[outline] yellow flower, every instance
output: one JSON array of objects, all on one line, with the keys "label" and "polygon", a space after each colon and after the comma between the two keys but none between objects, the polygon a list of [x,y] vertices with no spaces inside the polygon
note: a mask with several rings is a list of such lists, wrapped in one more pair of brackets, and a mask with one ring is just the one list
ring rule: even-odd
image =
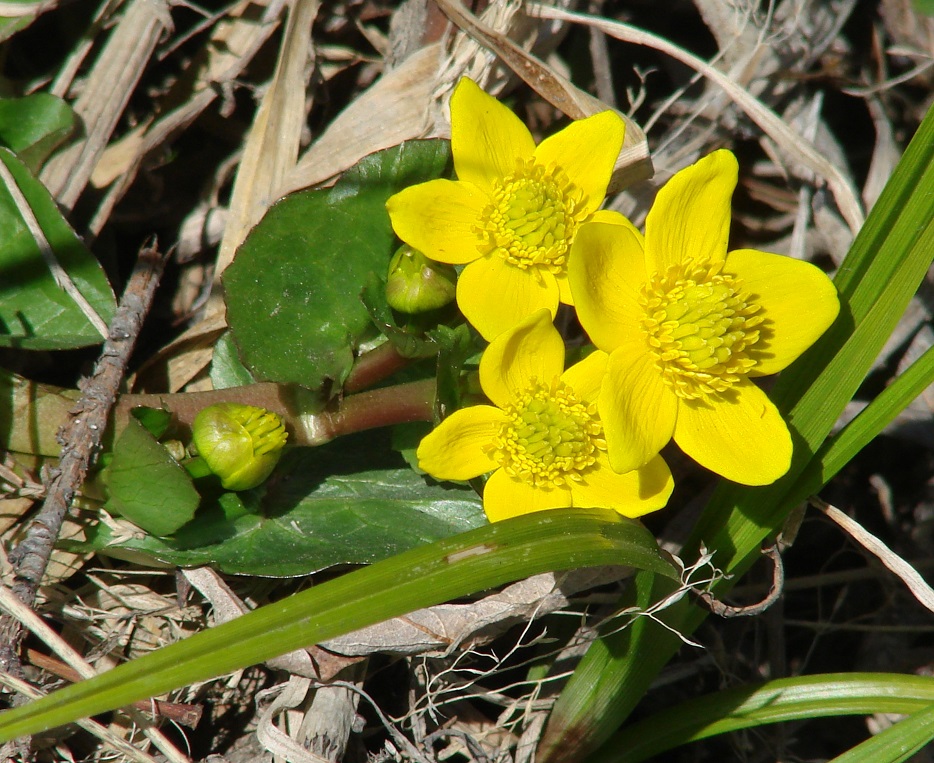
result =
[{"label": "yellow flower", "polygon": [[788,257],[747,249],[727,252],[731,198],[737,179],[737,163],[731,152],[719,150],[678,173],[661,189],[647,218],[645,238],[631,225],[592,224],[582,228],[575,241],[569,273],[579,318],[596,346],[611,354],[598,406],[605,429],[611,465],[618,471],[634,468],[653,456],[672,438],[687,454],[706,467],[731,480],[750,485],[770,484],[789,470],[792,448],[789,432],[777,409],[749,378],[777,373],[798,358],[834,321],[840,308],[833,283],[817,267]]},{"label": "yellow flower", "polygon": [[458,410],[422,440],[417,452],[420,467],[438,479],[466,480],[494,470],[484,489],[484,508],[490,522],[545,509],[572,507],[610,508],[633,518],[665,506],[674,485],[664,460],[657,455],[640,468],[618,475],[609,466],[601,421],[595,405],[608,356],[599,350],[565,371],[563,341],[543,308],[499,336],[487,348],[480,361],[480,384],[494,406],[478,405]]},{"label": "yellow flower", "polygon": [[559,301],[573,305],[566,272],[569,250],[576,231],[586,220],[619,220],[618,212],[598,211],[623,141],[624,122],[610,110],[576,122],[536,146],[530,132],[510,110],[491,97],[466,77],[459,82],[451,98],[451,144],[457,181],[439,179],[411,187],[391,197],[386,204],[397,236],[433,260],[465,266],[456,286],[456,301],[465,316],[488,341],[537,310],[546,307],[554,317]]}]

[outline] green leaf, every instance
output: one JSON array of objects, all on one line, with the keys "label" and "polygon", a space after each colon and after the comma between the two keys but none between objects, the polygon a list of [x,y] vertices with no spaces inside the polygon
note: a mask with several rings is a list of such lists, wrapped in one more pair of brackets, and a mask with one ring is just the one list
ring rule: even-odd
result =
[{"label": "green leaf", "polygon": [[[93,548],[122,548],[142,552],[165,562],[182,566],[213,565],[227,573],[273,576],[306,575],[331,565],[369,563],[486,524],[481,500],[472,490],[430,483],[407,468],[372,468],[372,452],[363,459],[342,442],[314,449],[296,449],[286,454],[268,482],[262,487],[239,494],[226,493],[216,502],[206,501],[193,520],[170,538],[125,539],[108,547],[109,534],[98,535]],[[371,469],[357,471],[366,460]],[[365,441],[354,437],[357,448]]]},{"label": "green leaf", "polygon": [[125,428],[115,443],[112,460],[101,476],[109,495],[106,508],[125,517],[146,531],[158,535],[169,535],[191,520],[200,502],[200,497],[187,473],[135,417],[130,417]]},{"label": "green leaf", "polygon": [[253,376],[240,360],[236,345],[230,332],[226,331],[214,345],[210,369],[210,378],[214,389],[226,389],[231,387],[251,385],[256,381]]},{"label": "green leaf", "polygon": [[0,742],[32,734],[217,676],[410,612],[546,571],[621,563],[677,579],[671,565],[663,559],[652,536],[642,525],[608,510],[576,510],[543,511],[492,524],[406,553],[324,583],[126,663],[93,678],[76,683],[20,708],[0,713]]},{"label": "green leaf", "polygon": [[373,333],[370,317],[359,296],[370,275],[384,276],[395,243],[385,203],[389,196],[407,186],[439,177],[448,162],[449,150],[446,141],[412,141],[367,157],[345,174],[332,189],[305,191],[292,194],[274,205],[246,239],[223,278],[227,296],[227,318],[245,365],[258,379],[296,383],[314,389],[333,379],[339,387],[352,367],[353,354],[360,341]]},{"label": "green leaf", "polygon": [[77,118],[65,101],[48,93],[37,93],[23,98],[0,99],[0,144],[12,150],[31,172],[36,173],[51,153],[73,134],[77,125]]},{"label": "green leaf", "polygon": [[[910,675],[878,673],[842,673],[805,676],[776,680],[757,685],[737,687],[690,700],[664,710],[628,727],[614,736],[611,743],[590,759],[590,763],[637,763],[684,744],[721,734],[778,722],[799,721],[820,717],[882,713],[905,714],[928,710],[934,702],[934,678]],[[888,761],[888,757],[869,757],[868,761]],[[927,735],[934,736],[934,728],[928,726]]]},{"label": "green leaf", "polygon": [[[39,350],[69,349],[97,344],[104,340],[71,298],[57,285],[37,243],[8,189],[0,182],[0,337],[0,346]],[[46,189],[11,152],[0,148],[0,158],[12,176],[61,266],[105,323],[109,323],[115,311],[115,299],[103,270],[66,221]]]},{"label": "green leaf", "polygon": [[900,721],[843,754],[833,759],[832,763],[900,763],[907,761],[927,747],[934,738],[934,703]]}]

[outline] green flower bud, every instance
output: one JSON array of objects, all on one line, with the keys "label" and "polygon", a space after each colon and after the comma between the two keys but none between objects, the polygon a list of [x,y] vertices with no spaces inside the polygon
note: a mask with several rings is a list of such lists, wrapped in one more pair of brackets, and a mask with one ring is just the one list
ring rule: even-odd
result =
[{"label": "green flower bud", "polygon": [[430,260],[419,251],[404,243],[394,254],[390,263],[386,288],[387,301],[392,308],[400,312],[412,314],[438,309],[450,303],[455,297],[456,272],[452,266]]},{"label": "green flower bud", "polygon": [[237,491],[248,490],[260,484],[269,476],[276,464],[286,443],[287,435],[282,418],[277,414],[262,408],[234,403],[220,403],[203,408],[197,415],[193,424],[193,445],[212,472],[220,478],[222,486],[228,490]]}]

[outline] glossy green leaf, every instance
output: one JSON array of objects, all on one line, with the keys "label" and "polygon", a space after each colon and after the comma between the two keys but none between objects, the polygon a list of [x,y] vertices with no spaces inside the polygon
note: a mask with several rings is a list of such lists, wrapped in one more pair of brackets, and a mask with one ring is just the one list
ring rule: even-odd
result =
[{"label": "glossy green leaf", "polygon": [[[910,675],[878,673],[842,673],[806,676],[772,681],[758,685],[738,687],[697,698],[666,709],[621,731],[595,756],[590,759],[592,763],[637,763],[684,744],[721,734],[777,722],[798,721],[831,716],[883,713],[905,714],[928,711],[934,701],[934,678]],[[888,757],[864,758],[864,760],[889,761]],[[934,727],[928,726],[927,733],[934,736]]]},{"label": "glossy green leaf", "polygon": [[[353,455],[348,447],[327,446],[314,449],[295,449],[285,455],[271,478],[262,487],[239,494],[225,493],[217,500],[207,500],[194,519],[171,538],[126,538],[113,545],[107,528],[100,526],[90,548],[131,549],[179,566],[212,565],[225,572],[269,576],[305,575],[332,565],[371,563],[412,548],[486,524],[481,500],[472,490],[433,483],[405,468],[374,468],[372,452]],[[363,438],[353,440],[360,447]]]},{"label": "glossy green leaf", "polygon": [[[57,285],[37,243],[8,189],[0,182],[0,346],[39,350],[67,349],[98,344],[104,339],[68,294]],[[61,266],[105,323],[109,323],[115,310],[115,299],[103,270],[66,221],[46,189],[11,152],[0,148],[0,158],[12,176]]]},{"label": "glossy green leaf", "polygon": [[0,98],[0,144],[12,150],[35,174],[52,152],[73,134],[77,125],[77,117],[64,100],[50,94],[40,92],[21,98]]},{"label": "glossy green leaf", "polygon": [[345,174],[332,189],[304,191],[293,194],[275,204],[246,239],[223,278],[227,296],[227,317],[244,364],[258,379],[299,384],[316,389],[332,379],[339,387],[351,369],[354,351],[363,338],[375,333],[359,294],[372,275],[383,278],[396,242],[384,204],[392,194],[410,185],[438,177],[449,162],[447,141],[414,141],[369,156]]},{"label": "glossy green leaf", "polygon": [[163,648],[92,678],[72,685],[21,708],[0,713],[0,742],[31,734],[220,675],[418,609],[546,571],[622,563],[676,579],[676,573],[660,553],[653,537],[642,525],[610,511],[577,509],[534,513],[490,525],[422,547],[324,583]]},{"label": "glossy green leaf", "polygon": [[102,480],[108,491],[107,509],[128,519],[149,533],[157,535],[169,535],[192,519],[200,502],[200,496],[187,473],[166,450],[135,417],[130,417],[125,428],[115,442],[112,459],[102,475]]}]

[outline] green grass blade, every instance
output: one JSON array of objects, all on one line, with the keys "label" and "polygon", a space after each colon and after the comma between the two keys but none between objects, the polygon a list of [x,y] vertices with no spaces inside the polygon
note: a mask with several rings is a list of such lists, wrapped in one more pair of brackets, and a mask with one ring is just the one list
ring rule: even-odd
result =
[{"label": "green grass blade", "polygon": [[651,534],[640,524],[610,511],[577,509],[535,513],[480,528],[399,555],[315,587],[127,663],[97,677],[69,686],[26,706],[0,714],[0,742],[41,731],[210,678],[418,609],[542,572],[591,566],[622,564],[677,578],[670,564],[662,558]]},{"label": "green grass blade", "polygon": [[900,763],[909,759],[928,745],[934,738],[934,704],[932,704],[839,756],[830,763]]},{"label": "green grass blade", "polygon": [[[790,472],[775,484],[757,489],[722,483],[702,515],[685,549],[688,559],[701,542],[716,551],[715,564],[735,576],[715,589],[722,595],[758,557],[761,540],[777,531],[794,505],[794,488],[865,376],[930,266],[934,249],[934,108],[929,111],[840,269],[836,280],[841,296],[841,315],[828,332],[790,368],[781,374],[771,396],[787,417],[796,448]],[[655,675],[677,650],[681,641],[660,625],[650,623],[624,641],[616,634],[594,643],[557,701],[537,754],[541,763],[584,759],[610,736],[641,699]],[[705,611],[686,602],[665,612],[665,623],[688,635],[707,616]],[[634,606],[635,596],[626,596],[620,606]],[[642,585],[660,585],[658,581],[646,581]]]},{"label": "green grass blade", "polygon": [[862,411],[837,434],[824,442],[801,474],[784,502],[798,503],[816,492],[834,476],[864,447],[922,392],[934,382],[934,347],[930,347]]},{"label": "green grass blade", "polygon": [[[668,709],[629,727],[612,737],[596,756],[591,758],[591,763],[638,763],[675,747],[717,735],[766,724],[831,716],[878,713],[916,713],[927,710],[934,701],[934,679],[920,676],[877,673],[840,673],[781,679],[753,686],[739,687],[698,698]],[[890,758],[878,757],[870,760],[886,762]]]}]

